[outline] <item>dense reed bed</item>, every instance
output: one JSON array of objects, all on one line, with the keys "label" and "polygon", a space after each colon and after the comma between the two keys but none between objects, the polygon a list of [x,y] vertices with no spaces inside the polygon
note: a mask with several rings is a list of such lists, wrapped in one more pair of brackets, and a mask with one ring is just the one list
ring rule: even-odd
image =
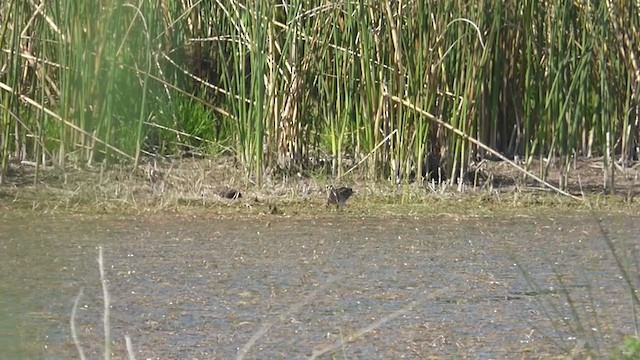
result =
[{"label": "dense reed bed", "polygon": [[[0,148],[2,175],[11,160],[59,166],[127,162],[138,165],[145,155],[202,153],[207,156],[231,155],[237,159],[251,180],[260,183],[267,174],[323,171],[339,178],[352,171],[370,179],[390,179],[394,181],[455,180],[463,178],[472,160],[494,152],[523,159],[526,168],[533,158],[553,158],[568,168],[573,156],[604,156],[606,170],[609,158],[626,166],[637,159],[640,76],[640,3],[615,1],[454,0],[337,2],[297,1],[277,3],[260,0],[251,2],[217,1],[137,1],[104,0],[97,2],[7,0],[0,4]],[[544,179],[547,169],[541,165],[537,173]]]}]

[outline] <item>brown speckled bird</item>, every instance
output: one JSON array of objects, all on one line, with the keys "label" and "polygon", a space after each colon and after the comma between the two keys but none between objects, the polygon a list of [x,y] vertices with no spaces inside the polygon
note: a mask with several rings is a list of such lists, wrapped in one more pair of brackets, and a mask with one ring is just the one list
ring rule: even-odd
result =
[{"label": "brown speckled bird", "polygon": [[230,199],[232,200],[242,198],[242,195],[240,191],[229,187],[227,186],[218,186],[214,188],[214,193],[215,193],[222,198]]},{"label": "brown speckled bird", "polygon": [[347,199],[353,194],[353,190],[351,188],[343,187],[334,188],[332,185],[328,189],[328,194],[327,205],[336,205],[336,208],[339,209],[345,206]]}]

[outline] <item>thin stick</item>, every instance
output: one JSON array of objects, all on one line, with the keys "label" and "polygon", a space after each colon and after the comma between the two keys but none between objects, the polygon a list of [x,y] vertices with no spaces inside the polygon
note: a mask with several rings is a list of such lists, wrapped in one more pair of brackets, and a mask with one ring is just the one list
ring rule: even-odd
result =
[{"label": "thin stick", "polygon": [[125,335],[125,339],[128,356],[129,359],[131,360],[135,360],[135,356],[132,344],[131,339],[129,335]]},{"label": "thin stick", "polygon": [[309,294],[301,301],[295,304],[289,309],[281,314],[277,319],[264,324],[261,327],[239,350],[236,357],[237,360],[242,360],[253,346],[257,340],[265,334],[269,329],[273,327],[277,320],[281,321],[286,320],[289,315],[299,310],[303,306],[312,300],[321,291],[327,288],[329,284],[333,283],[335,280],[335,278],[330,278],[324,285],[320,287],[313,291]]},{"label": "thin stick", "polygon": [[417,306],[429,300],[434,299],[444,293],[449,288],[444,288],[442,289],[438,289],[430,293],[425,296],[420,293],[419,299],[410,302],[401,308],[371,323],[370,324],[359,329],[353,334],[349,336],[345,339],[341,339],[327,346],[317,350],[314,349],[309,359],[314,360],[323,355],[334,351],[337,349],[341,348],[348,343],[350,343],[362,337],[368,333],[380,327],[384,324],[408,312]]},{"label": "thin stick", "polygon": [[392,100],[413,110],[423,115],[429,119],[441,125],[455,134],[489,152],[507,163],[517,170],[521,172],[525,175],[539,182],[550,189],[554,190],[558,193],[579,201],[583,201],[583,198],[573,195],[547,182],[530,172],[521,167],[498,152],[471,136],[454,127],[428,112],[405,100],[393,95],[386,95]]},{"label": "thin stick", "polygon": [[99,256],[98,261],[100,273],[100,277],[102,285],[104,302],[103,322],[104,330],[104,356],[105,360],[110,360],[111,348],[111,339],[109,317],[110,307],[109,305],[110,301],[107,286],[107,282],[104,271],[103,252],[102,246],[99,246]]},{"label": "thin stick", "polygon": [[336,181],[340,179],[342,177],[348,174],[352,171],[368,158],[370,156],[381,146],[393,135],[399,130],[395,129],[382,140],[362,159],[356,164],[352,166],[349,170],[336,178]]},{"label": "thin stick", "polygon": [[82,288],[79,293],[75,299],[74,304],[72,310],[70,324],[71,332],[73,340],[79,354],[80,360],[86,360],[86,358],[83,350],[78,338],[77,331],[75,325],[75,319],[78,305],[80,299],[83,294]]},{"label": "thin stick", "polygon": [[380,327],[385,323],[394,319],[397,317],[406,313],[418,303],[418,301],[413,301],[407,305],[376,321],[362,328],[358,329],[356,333],[347,337],[346,339],[341,339],[328,346],[318,350],[313,350],[310,360],[316,359],[320,356],[336,350],[336,349],[344,347],[344,345],[362,337],[366,334]]},{"label": "thin stick", "polygon": [[[82,129],[76,125],[63,118],[59,115],[54,112],[43,105],[28,97],[24,95],[20,94],[19,98],[27,103],[44,112],[53,118],[59,121],[65,125],[84,135],[88,137],[94,141],[99,143],[103,145],[111,150],[128,159],[133,160],[135,159],[128,154],[117,148],[98,138],[94,135]],[[10,93],[16,93],[13,88],[1,82],[0,83],[0,89],[5,90]]]}]

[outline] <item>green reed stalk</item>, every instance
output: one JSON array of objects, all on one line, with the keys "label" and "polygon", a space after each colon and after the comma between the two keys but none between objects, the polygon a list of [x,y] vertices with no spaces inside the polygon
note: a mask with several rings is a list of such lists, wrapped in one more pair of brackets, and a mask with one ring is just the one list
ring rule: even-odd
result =
[{"label": "green reed stalk", "polygon": [[[148,94],[149,76],[152,70],[152,61],[151,38],[145,17],[139,13],[140,9],[138,8],[136,13],[141,15],[139,19],[136,15],[129,26],[130,29],[137,18],[144,24],[144,42],[146,45],[144,55],[146,62],[146,71],[143,76],[142,83],[142,90],[139,114],[137,121],[136,137],[135,152],[135,157],[134,166],[137,167],[140,161],[140,154],[142,149],[143,135],[143,126],[147,116],[147,110],[148,102],[147,98]],[[151,11],[149,13],[149,22],[153,24],[156,23],[156,16],[157,12]]]},{"label": "green reed stalk", "polygon": [[[8,1],[0,5],[0,58],[2,97],[0,124],[3,174],[11,154],[21,154],[33,160],[50,153],[58,165],[110,161],[133,155],[135,164],[151,145],[173,144],[162,147],[166,153],[202,143],[217,143],[228,154],[234,154],[259,183],[266,169],[315,170],[310,154],[332,154],[334,175],[339,177],[346,159],[364,160],[359,170],[372,179],[410,180],[440,169],[451,182],[462,177],[470,160],[472,145],[425,120],[423,116],[389,102],[386,93],[405,99],[506,155],[524,155],[529,164],[533,157],[559,156],[566,161],[574,154],[601,156],[610,132],[615,153],[629,153],[635,124],[628,116],[638,100],[637,50],[640,37],[630,29],[637,28],[638,3],[624,8],[610,2],[484,0],[471,3],[459,0],[390,3],[379,0],[328,4],[317,1],[293,1],[280,5],[258,0],[249,3],[168,1],[127,3],[109,0],[99,6],[67,0],[45,4],[39,13],[29,2]],[[44,114],[18,98],[25,95],[53,112]]]},{"label": "green reed stalk", "polygon": [[[368,15],[368,9],[359,2],[355,11],[357,15],[351,18],[355,18],[354,24],[350,24],[350,28],[358,32],[361,36],[357,49],[359,56],[358,61],[360,77],[360,95],[355,106],[363,110],[357,118],[356,131],[360,152],[368,154],[374,150],[380,140],[378,114],[384,105],[380,92],[380,83],[376,81],[378,71],[375,65],[375,60],[378,56],[376,44],[376,35],[370,29],[372,24]],[[371,180],[378,177],[378,173],[382,167],[381,160],[381,151],[375,151],[375,154],[367,159],[365,172]]]},{"label": "green reed stalk", "polygon": [[[2,49],[8,48],[9,55],[0,52],[0,59],[4,59],[0,67],[6,72],[7,76],[0,78],[6,82],[5,86],[14,89],[18,89],[20,85],[20,73],[21,65],[18,54],[20,54],[20,39],[18,33],[10,30],[18,27],[24,21],[18,8],[18,3],[14,1],[10,1],[3,10],[2,36],[0,42]],[[19,128],[15,120],[17,110],[19,105],[17,97],[15,93],[6,94],[6,89],[2,89],[1,91],[5,92],[0,110],[2,113],[0,131],[0,141],[2,149],[2,157],[0,165],[0,184],[2,184],[8,169],[8,163],[12,150],[18,155],[20,145],[15,141],[11,147],[12,128],[16,132],[13,134],[17,139]]]}]

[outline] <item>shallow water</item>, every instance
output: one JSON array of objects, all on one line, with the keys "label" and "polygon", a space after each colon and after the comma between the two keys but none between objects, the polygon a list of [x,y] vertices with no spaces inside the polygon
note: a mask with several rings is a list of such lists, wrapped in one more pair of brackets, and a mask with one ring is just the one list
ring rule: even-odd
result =
[{"label": "shallow water", "polygon": [[[125,358],[124,335],[130,335],[137,359],[229,359],[243,353],[248,358],[306,358],[332,348],[323,358],[373,359],[446,357],[473,358],[544,358],[580,349],[583,344],[603,353],[635,331],[629,294],[594,218],[587,213],[478,217],[435,216],[415,217],[357,217],[346,212],[339,217],[297,218],[272,217],[224,219],[161,215],[132,219],[109,217],[44,217],[22,218],[5,215],[0,221],[0,308],[0,346],[3,358],[61,359],[78,358],[69,325],[74,298],[83,289],[76,321],[81,344],[89,358],[101,357],[103,302],[97,262],[97,245],[103,246],[111,303],[112,352],[119,358]],[[638,246],[639,217],[624,215],[604,215],[603,223],[620,254],[636,266]]]}]

